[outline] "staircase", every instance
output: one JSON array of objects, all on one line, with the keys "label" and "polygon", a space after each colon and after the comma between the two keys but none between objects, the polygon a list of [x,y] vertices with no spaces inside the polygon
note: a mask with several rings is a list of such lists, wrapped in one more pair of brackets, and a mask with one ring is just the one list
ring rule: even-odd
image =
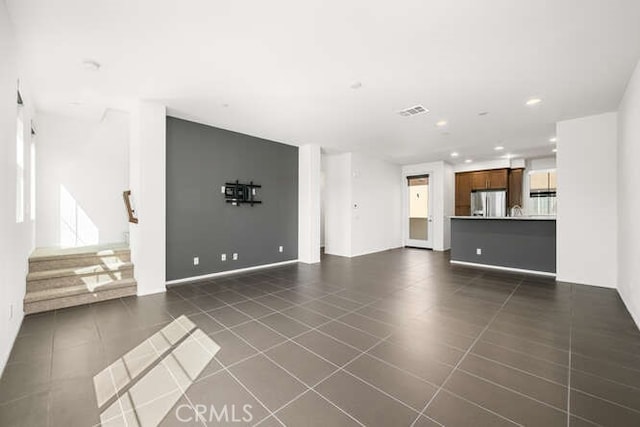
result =
[{"label": "staircase", "polygon": [[136,294],[137,285],[133,275],[133,267],[128,246],[120,244],[64,249],[36,249],[29,259],[29,270],[24,301],[24,314],[36,313],[112,299]]}]

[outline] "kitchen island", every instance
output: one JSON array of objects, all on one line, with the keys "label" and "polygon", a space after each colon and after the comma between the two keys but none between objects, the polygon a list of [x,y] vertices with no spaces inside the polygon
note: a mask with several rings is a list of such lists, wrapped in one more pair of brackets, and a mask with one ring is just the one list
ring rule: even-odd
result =
[{"label": "kitchen island", "polygon": [[556,224],[555,217],[529,217],[525,216],[515,217],[489,217],[467,216],[452,216],[451,221],[451,263],[550,276],[555,276],[556,270]]}]

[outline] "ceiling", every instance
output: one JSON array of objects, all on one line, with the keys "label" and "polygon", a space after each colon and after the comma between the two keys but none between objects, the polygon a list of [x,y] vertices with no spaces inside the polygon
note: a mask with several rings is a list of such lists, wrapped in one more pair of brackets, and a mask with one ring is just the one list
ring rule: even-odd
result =
[{"label": "ceiling", "polygon": [[[503,154],[532,157],[550,155],[556,121],[615,110],[640,53],[640,0],[349,0],[187,0],[6,0],[15,27],[26,74],[38,110],[98,117],[108,108],[127,109],[137,98],[164,102],[172,115],[294,145],[317,144],[331,151],[361,151],[401,164],[438,160],[456,161],[494,159]],[[431,112],[404,118],[396,112],[420,103]],[[88,58],[101,64],[99,71],[86,70],[82,63]],[[534,107],[524,105],[532,96],[543,100]],[[497,144],[506,147],[501,153],[493,150]],[[455,160],[450,157],[452,150],[461,153]],[[435,125],[445,119],[447,126]]]}]

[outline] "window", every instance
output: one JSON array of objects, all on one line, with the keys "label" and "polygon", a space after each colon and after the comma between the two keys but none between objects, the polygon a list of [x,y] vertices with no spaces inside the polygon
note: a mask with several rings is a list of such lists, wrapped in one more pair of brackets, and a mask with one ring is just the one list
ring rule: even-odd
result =
[{"label": "window", "polygon": [[34,221],[36,217],[36,155],[35,138],[35,134],[32,129],[31,135],[30,152],[30,205],[30,217],[31,221]]},{"label": "window", "polygon": [[25,186],[24,142],[24,131],[23,108],[22,99],[19,92],[18,93],[17,129],[16,142],[16,222],[20,223],[24,222]]},{"label": "window", "polygon": [[556,215],[557,198],[556,193],[557,188],[556,173],[555,169],[548,171],[534,171],[529,173],[529,215]]}]

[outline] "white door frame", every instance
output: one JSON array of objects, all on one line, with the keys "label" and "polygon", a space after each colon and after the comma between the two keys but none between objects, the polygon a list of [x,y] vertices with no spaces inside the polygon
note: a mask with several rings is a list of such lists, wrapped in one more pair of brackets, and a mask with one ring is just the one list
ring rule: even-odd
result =
[{"label": "white door frame", "polygon": [[[404,172],[402,175],[402,183],[403,187],[402,194],[402,219],[403,241],[403,246],[408,246],[429,249],[433,249],[433,230],[434,226],[433,217],[433,198],[432,179],[434,175],[434,172],[429,170],[410,173]],[[429,177],[428,203],[429,214],[428,221],[428,239],[425,241],[413,240],[409,238],[409,192],[408,177],[427,176]]]}]

